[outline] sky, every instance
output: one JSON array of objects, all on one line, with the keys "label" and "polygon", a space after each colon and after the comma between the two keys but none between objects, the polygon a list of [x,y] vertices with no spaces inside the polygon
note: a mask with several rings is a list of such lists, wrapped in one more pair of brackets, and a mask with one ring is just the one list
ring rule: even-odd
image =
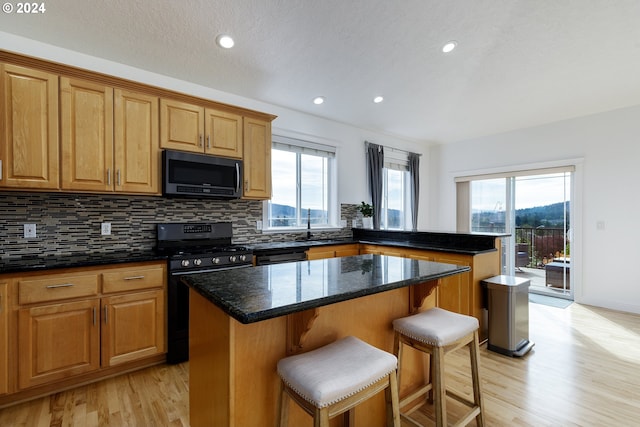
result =
[{"label": "sky", "polygon": [[[547,205],[570,200],[570,174],[559,174],[542,175],[526,177],[517,177],[515,187],[515,209],[521,209]],[[472,209],[477,210],[483,210],[487,211],[504,210],[506,206],[506,178],[499,178],[472,182]]]},{"label": "sky", "polygon": [[[279,204],[291,206],[296,206],[296,153],[281,151],[283,150],[272,150],[272,157],[273,194],[271,202],[275,204]],[[302,163],[301,168],[303,188],[301,206],[302,209],[327,209],[326,184],[322,178],[324,170],[326,166],[323,158],[316,156],[302,155]]]}]

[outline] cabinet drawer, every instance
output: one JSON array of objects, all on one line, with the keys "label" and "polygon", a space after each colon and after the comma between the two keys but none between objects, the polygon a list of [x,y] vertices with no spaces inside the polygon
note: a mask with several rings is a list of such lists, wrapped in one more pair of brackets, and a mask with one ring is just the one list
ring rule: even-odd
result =
[{"label": "cabinet drawer", "polygon": [[119,269],[107,272],[102,274],[103,286],[102,293],[110,293],[128,291],[142,289],[163,287],[165,280],[165,269],[159,265],[158,267]]},{"label": "cabinet drawer", "polygon": [[97,274],[85,274],[79,275],[65,274],[67,275],[50,275],[40,278],[27,278],[18,280],[18,286],[19,304],[28,304],[61,300],[73,298],[93,296],[97,295],[99,290]]}]

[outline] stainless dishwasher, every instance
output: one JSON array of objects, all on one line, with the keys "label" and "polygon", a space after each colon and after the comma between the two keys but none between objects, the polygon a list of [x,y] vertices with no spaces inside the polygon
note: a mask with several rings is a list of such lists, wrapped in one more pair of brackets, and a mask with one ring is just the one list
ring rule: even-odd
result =
[{"label": "stainless dishwasher", "polygon": [[260,253],[256,254],[256,266],[276,264],[289,262],[302,261],[307,260],[306,250],[307,252],[307,247],[302,247],[300,248],[288,248],[284,249],[270,250],[264,253]]}]

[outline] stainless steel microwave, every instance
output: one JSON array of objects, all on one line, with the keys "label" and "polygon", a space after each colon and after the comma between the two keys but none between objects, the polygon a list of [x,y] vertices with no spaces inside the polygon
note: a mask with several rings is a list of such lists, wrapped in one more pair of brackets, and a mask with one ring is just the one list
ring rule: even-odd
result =
[{"label": "stainless steel microwave", "polygon": [[170,150],[164,150],[162,154],[163,172],[163,195],[202,198],[234,199],[242,197],[242,181],[243,165],[241,160],[232,159],[202,154]]}]

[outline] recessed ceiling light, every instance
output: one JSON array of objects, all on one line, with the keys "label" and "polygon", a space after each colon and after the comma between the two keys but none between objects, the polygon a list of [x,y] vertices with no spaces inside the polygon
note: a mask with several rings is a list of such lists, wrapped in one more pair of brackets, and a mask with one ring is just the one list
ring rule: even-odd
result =
[{"label": "recessed ceiling light", "polygon": [[448,41],[442,48],[442,52],[445,53],[449,53],[455,49],[457,45],[457,42],[453,41]]},{"label": "recessed ceiling light", "polygon": [[220,34],[222,35],[218,35],[216,39],[216,43],[221,47],[227,49],[229,49],[233,47],[235,43],[231,36]]},{"label": "recessed ceiling light", "polygon": [[373,102],[376,103],[380,103],[385,99],[381,96],[376,96],[375,98],[374,96]]},{"label": "recessed ceiling light", "polygon": [[321,96],[319,96],[313,99],[313,103],[317,105],[323,104],[325,100],[325,98]]}]

